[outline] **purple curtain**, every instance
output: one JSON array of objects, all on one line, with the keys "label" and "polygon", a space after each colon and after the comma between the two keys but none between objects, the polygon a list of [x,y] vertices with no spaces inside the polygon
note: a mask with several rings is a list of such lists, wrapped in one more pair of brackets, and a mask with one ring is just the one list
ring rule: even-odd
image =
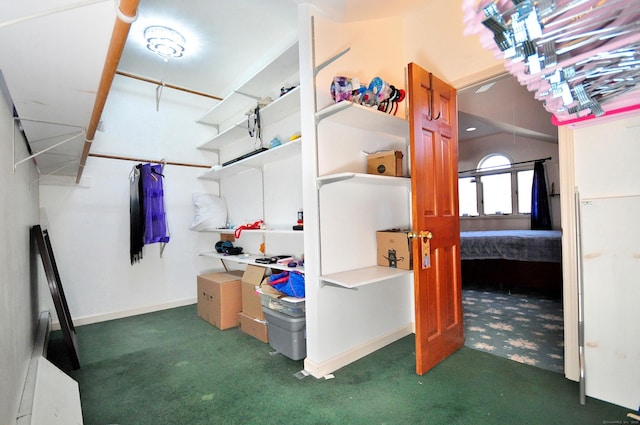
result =
[{"label": "purple curtain", "polygon": [[141,166],[142,198],[144,225],[144,244],[160,243],[165,243],[169,242],[169,238],[166,220],[166,214],[164,206],[163,179],[162,166],[157,165],[144,164]]},{"label": "purple curtain", "polygon": [[551,221],[545,174],[544,165],[544,161],[536,161],[534,167],[534,171],[532,187],[531,214],[531,230],[547,230],[552,228]]}]

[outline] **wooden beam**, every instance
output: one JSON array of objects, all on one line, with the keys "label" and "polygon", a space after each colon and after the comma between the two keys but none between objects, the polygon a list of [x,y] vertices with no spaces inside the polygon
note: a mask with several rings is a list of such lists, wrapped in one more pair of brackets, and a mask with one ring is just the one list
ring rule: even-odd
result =
[{"label": "wooden beam", "polygon": [[[84,145],[76,178],[76,183],[80,182],[86,160],[106,102],[115,74],[116,69],[121,57],[131,24],[130,22],[126,22],[118,17],[115,22],[113,31],[98,90]],[[136,17],[139,0],[120,0],[119,4],[120,12],[126,16],[131,17]]]}]

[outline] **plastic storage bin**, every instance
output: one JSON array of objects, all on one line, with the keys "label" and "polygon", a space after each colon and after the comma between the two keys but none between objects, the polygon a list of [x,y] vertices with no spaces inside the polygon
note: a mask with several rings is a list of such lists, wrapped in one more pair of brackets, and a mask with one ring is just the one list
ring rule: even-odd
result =
[{"label": "plastic storage bin", "polygon": [[274,298],[268,295],[266,295],[258,291],[260,295],[263,308],[265,307],[275,311],[280,312],[293,317],[304,317],[306,309],[305,306],[305,299],[301,298],[288,297],[278,298]]},{"label": "plastic storage bin", "polygon": [[263,307],[266,319],[270,346],[274,349],[292,360],[299,360],[306,357],[306,317],[293,317],[271,309]]}]

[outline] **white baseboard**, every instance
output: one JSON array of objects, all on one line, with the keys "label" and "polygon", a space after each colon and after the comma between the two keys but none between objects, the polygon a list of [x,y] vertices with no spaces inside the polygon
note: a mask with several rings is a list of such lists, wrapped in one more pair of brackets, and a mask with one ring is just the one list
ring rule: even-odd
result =
[{"label": "white baseboard", "polygon": [[400,339],[414,332],[414,324],[411,323],[396,330],[364,343],[325,361],[317,362],[309,358],[304,359],[304,367],[306,372],[317,378],[321,378],[331,373],[382,348],[387,345]]},{"label": "white baseboard", "polygon": [[[95,323],[118,319],[137,315],[150,313],[163,310],[189,305],[197,303],[197,298],[189,298],[185,299],[166,303],[140,307],[133,309],[119,311],[101,314],[73,318],[74,327]],[[52,323],[52,330],[60,330],[60,324],[57,320]]]},{"label": "white baseboard", "polygon": [[28,369],[27,375],[23,389],[21,402],[17,416],[16,425],[29,425],[31,421],[36,383],[39,359],[46,355],[49,333],[51,329],[51,316],[49,311],[44,311],[40,313],[36,336]]}]

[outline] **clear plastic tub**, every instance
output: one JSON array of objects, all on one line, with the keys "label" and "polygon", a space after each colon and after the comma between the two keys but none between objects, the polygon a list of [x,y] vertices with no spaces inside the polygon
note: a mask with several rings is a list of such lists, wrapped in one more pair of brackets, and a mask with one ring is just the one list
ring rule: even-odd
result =
[{"label": "clear plastic tub", "polygon": [[292,297],[274,298],[259,291],[258,292],[261,298],[261,302],[263,307],[295,317],[304,317],[306,309],[305,306],[305,299]]}]

